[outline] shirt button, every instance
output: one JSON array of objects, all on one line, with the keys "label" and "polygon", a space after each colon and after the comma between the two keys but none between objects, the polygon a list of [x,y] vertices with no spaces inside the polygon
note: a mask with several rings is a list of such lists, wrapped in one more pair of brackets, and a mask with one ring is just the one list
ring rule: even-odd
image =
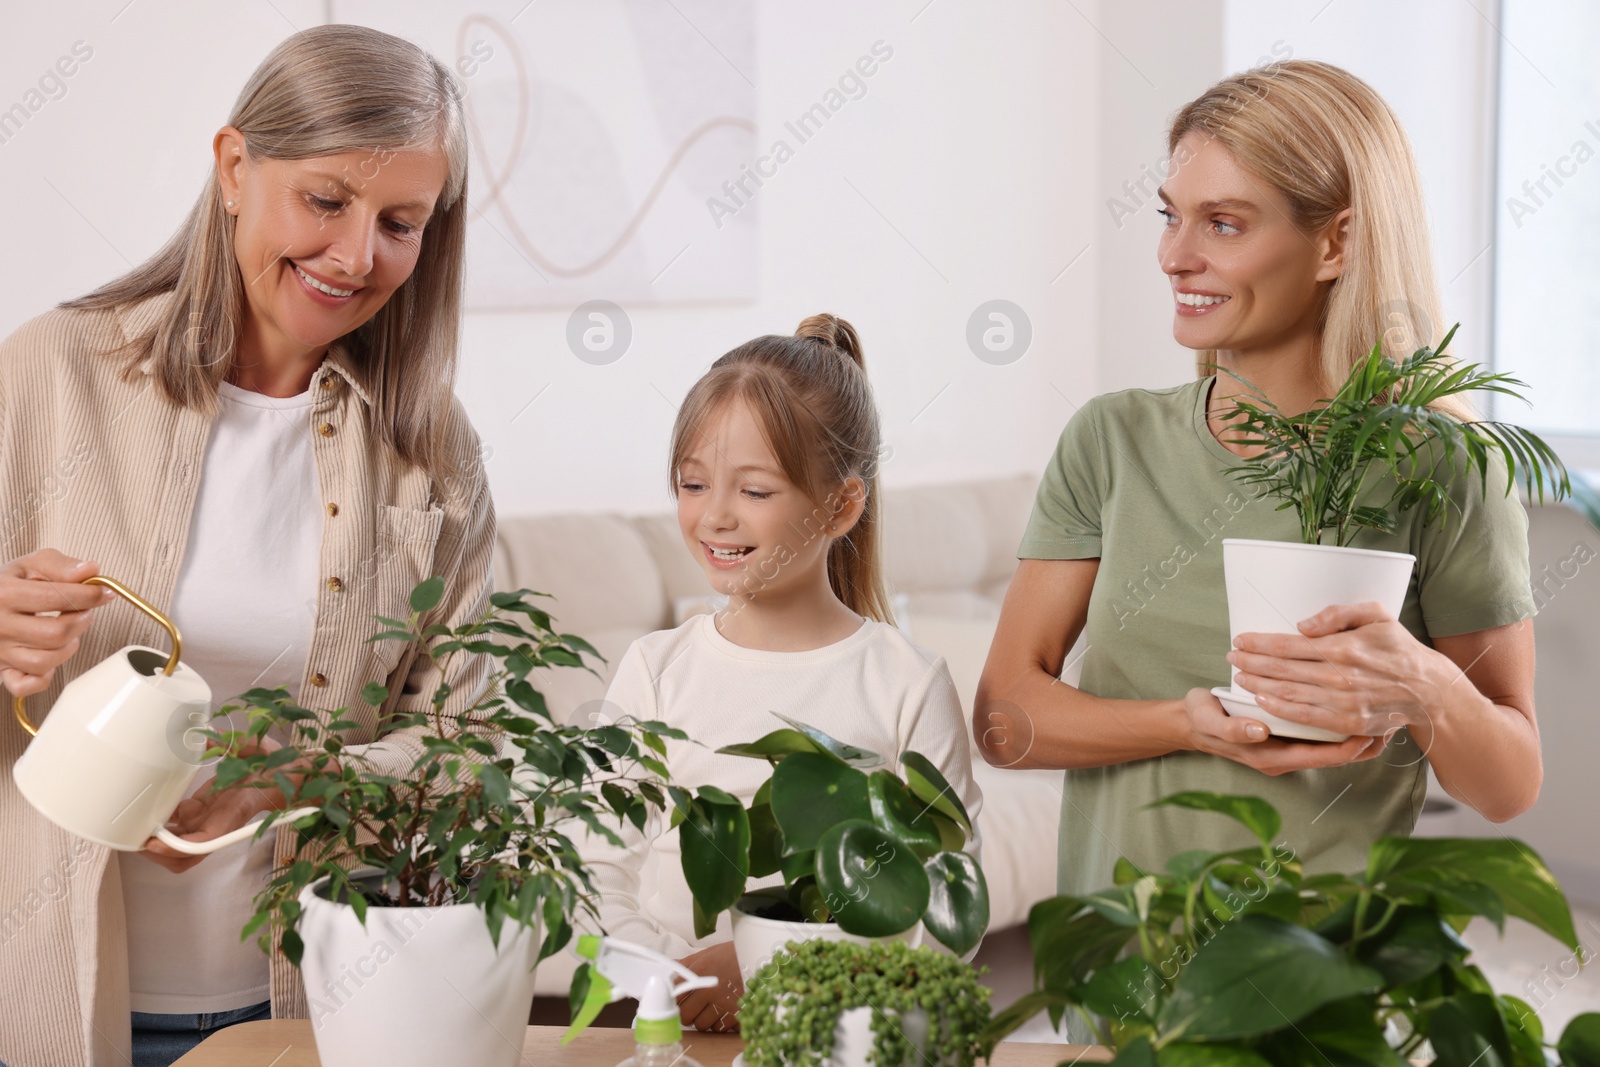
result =
[{"label": "shirt button", "polygon": [[328,683],[326,676],[320,673],[314,673],[310,679],[312,686],[320,688],[325,687]]},{"label": "shirt button", "polygon": [[327,505],[327,512],[329,516],[337,516],[339,513],[339,504],[330,501]]},{"label": "shirt button", "polygon": [[327,582],[327,587],[329,591],[336,592],[341,592],[343,589],[343,584],[341,579],[337,577],[330,577]]},{"label": "shirt button", "polygon": [[324,378],[320,387],[325,390],[332,390],[337,388],[339,381],[336,375],[329,375]]},{"label": "shirt button", "polygon": [[319,428],[319,432],[322,436],[329,437],[333,436],[335,432],[334,426],[330,423],[324,422]]}]

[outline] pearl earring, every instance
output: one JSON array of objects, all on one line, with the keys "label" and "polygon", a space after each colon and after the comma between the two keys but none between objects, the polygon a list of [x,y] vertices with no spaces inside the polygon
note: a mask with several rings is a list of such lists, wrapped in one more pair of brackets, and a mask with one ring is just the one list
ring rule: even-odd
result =
[{"label": "pearl earring", "polygon": [[230,200],[225,203],[228,208],[234,208],[234,201]]}]

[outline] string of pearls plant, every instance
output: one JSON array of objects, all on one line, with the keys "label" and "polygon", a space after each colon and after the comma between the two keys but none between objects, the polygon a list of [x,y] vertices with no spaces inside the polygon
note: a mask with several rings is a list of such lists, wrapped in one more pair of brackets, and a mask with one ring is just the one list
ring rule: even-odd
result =
[{"label": "string of pearls plant", "polygon": [[[873,1045],[869,1060],[876,1067],[971,1067],[979,1057],[988,1058],[995,1042],[982,1036],[990,1017],[990,991],[979,984],[977,970],[957,958],[928,948],[912,948],[900,941],[866,944],[815,940],[790,943],[752,977],[742,1002],[741,1021],[746,1067],[826,1067],[832,1059],[838,1018],[850,1008],[872,1008]],[[906,1036],[903,1019],[919,1009],[928,1015],[928,1038],[920,1055]]]}]

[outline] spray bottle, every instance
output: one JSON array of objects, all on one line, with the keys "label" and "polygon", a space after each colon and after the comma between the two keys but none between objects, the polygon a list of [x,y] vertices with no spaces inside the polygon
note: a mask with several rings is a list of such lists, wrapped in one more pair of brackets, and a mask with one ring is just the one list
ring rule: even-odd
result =
[{"label": "spray bottle", "polygon": [[578,937],[571,951],[588,964],[579,968],[573,979],[573,1001],[582,1000],[582,1005],[560,1044],[567,1044],[592,1022],[604,1005],[631,995],[640,1002],[633,1026],[635,1053],[617,1067],[701,1067],[697,1062],[684,1054],[681,1042],[682,1031],[677,996],[690,990],[711,988],[719,982],[716,976],[698,976],[678,962],[636,944],[612,938],[585,934]]}]

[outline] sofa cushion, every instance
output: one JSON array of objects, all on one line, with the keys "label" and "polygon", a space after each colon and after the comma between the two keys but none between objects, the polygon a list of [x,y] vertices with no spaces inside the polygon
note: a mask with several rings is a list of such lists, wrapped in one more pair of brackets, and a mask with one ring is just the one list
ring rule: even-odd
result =
[{"label": "sofa cushion", "polygon": [[608,630],[631,629],[643,633],[671,625],[670,606],[655,559],[634,523],[625,517],[603,514],[502,517],[499,521],[493,564],[495,588],[502,590],[527,588],[551,594],[556,600],[547,608],[557,620],[560,631],[576,633],[594,643],[596,635]]}]

